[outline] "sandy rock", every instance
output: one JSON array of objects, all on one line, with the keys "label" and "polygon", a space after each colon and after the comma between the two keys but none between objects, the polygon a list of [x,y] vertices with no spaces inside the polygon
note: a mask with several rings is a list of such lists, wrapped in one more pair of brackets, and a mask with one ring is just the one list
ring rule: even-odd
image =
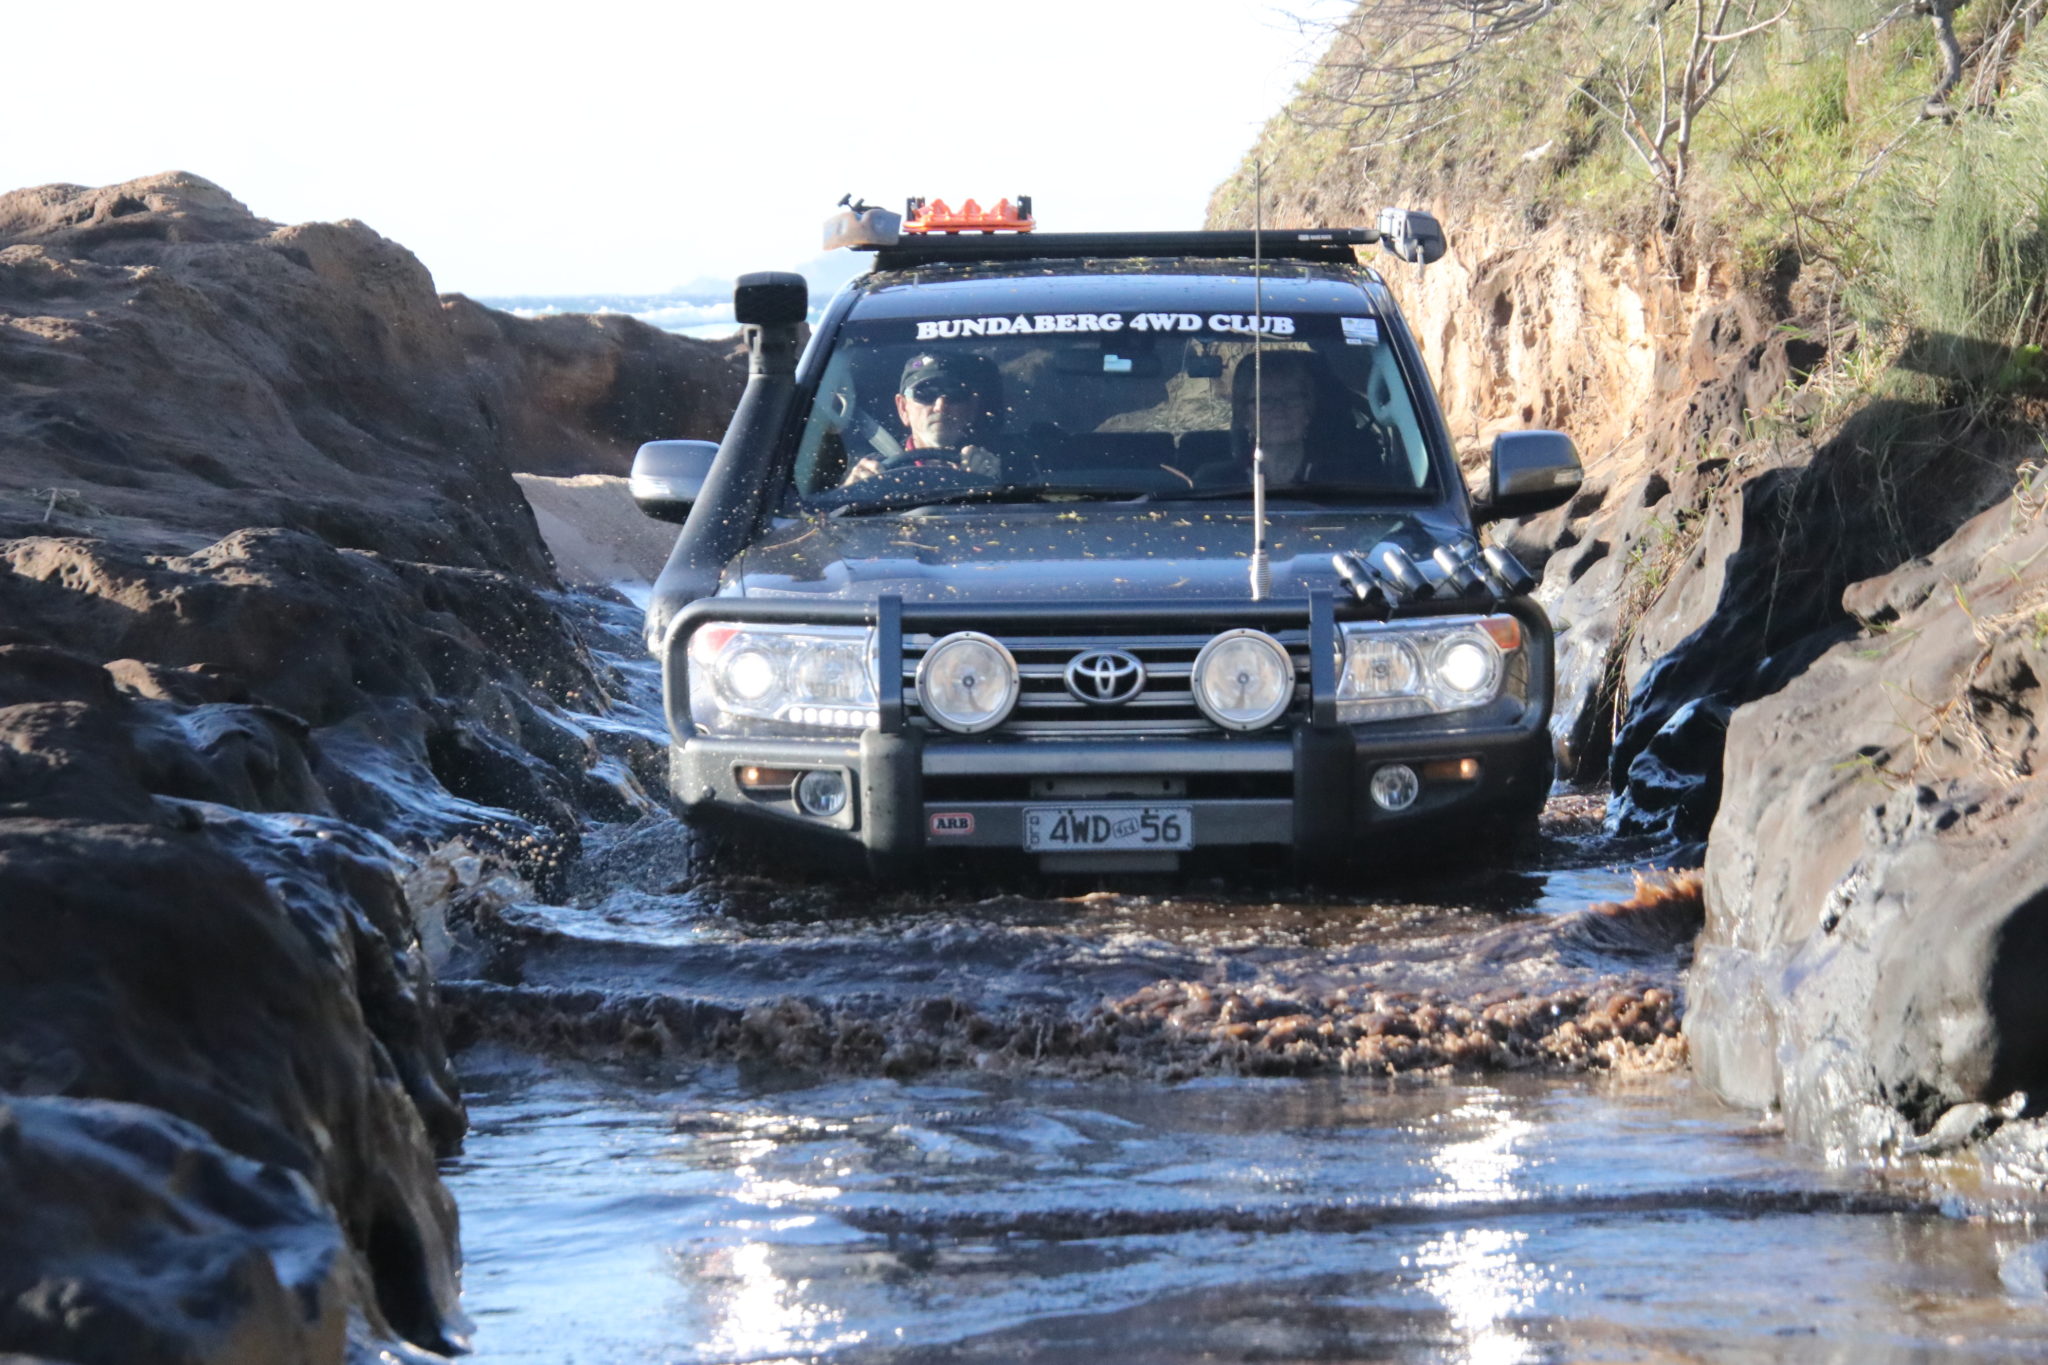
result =
[{"label": "sandy rock", "polygon": [[[356,221],[282,228],[255,217],[215,185],[179,172],[95,190],[53,185],[0,196],[0,438],[9,454],[0,471],[0,535],[24,535],[36,526],[131,534],[139,543],[194,548],[244,525],[296,526],[342,546],[381,550],[416,560],[503,568],[544,582],[552,575],[516,485],[492,386],[479,382],[423,266],[403,248]],[[67,490],[90,505],[92,514],[51,516],[50,490]]]},{"label": "sandy rock", "polygon": [[533,508],[536,520],[565,584],[604,589],[623,582],[651,585],[672,552],[680,527],[647,517],[631,499],[625,478],[594,474],[560,477],[520,474],[517,481]]},{"label": "sandy rock", "polygon": [[442,298],[442,307],[504,441],[511,469],[524,473],[571,477],[583,474],[626,475],[637,446],[650,439],[720,439],[745,383],[745,352],[732,341],[712,342],[670,334],[626,315],[562,315],[525,319],[475,303],[460,294]]}]

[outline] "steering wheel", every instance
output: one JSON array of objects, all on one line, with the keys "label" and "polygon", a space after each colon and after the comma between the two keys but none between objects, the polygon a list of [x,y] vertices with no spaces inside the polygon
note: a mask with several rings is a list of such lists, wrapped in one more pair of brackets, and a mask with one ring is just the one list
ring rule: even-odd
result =
[{"label": "steering wheel", "polygon": [[928,494],[932,495],[955,494],[961,490],[996,487],[1000,480],[952,462],[891,460],[882,462],[881,471],[868,478],[842,486],[842,492],[856,502],[876,495],[891,500]]},{"label": "steering wheel", "polygon": [[879,461],[879,468],[884,475],[898,470],[926,468],[954,469],[964,473],[972,473],[963,452],[955,448],[933,447],[904,449]]}]

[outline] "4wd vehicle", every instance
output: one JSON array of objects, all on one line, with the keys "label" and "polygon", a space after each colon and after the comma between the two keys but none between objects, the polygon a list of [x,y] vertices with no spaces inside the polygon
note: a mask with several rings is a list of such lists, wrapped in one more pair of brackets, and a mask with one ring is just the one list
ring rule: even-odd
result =
[{"label": "4wd vehicle", "polygon": [[1444,249],[1433,219],[1389,211],[1378,229],[1150,234],[872,231],[873,266],[827,306],[799,363],[797,336],[809,306],[800,276],[748,275],[735,296],[752,350],[751,379],[723,442],[651,442],[637,457],[632,489],[645,511],[685,523],[648,612],[648,643],[663,665],[673,788],[695,822],[747,822],[775,850],[840,848],[893,875],[949,853],[1023,852],[1050,872],[1173,870],[1192,855],[1285,851],[1314,872],[1447,835],[1478,852],[1531,826],[1551,781],[1552,631],[1523,568],[1478,538],[1484,523],[1560,504],[1581,481],[1571,441],[1554,431],[1499,436],[1484,497],[1469,496],[1418,351],[1386,286],[1354,250],[1383,239],[1418,264]]}]

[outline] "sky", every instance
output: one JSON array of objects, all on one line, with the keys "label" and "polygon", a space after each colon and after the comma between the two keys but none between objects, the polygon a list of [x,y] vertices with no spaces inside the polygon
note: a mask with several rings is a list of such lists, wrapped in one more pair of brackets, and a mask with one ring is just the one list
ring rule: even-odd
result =
[{"label": "sky", "polygon": [[261,216],[284,223],[356,218],[414,250],[444,290],[482,296],[662,292],[697,278],[794,267],[819,256],[823,221],[846,192],[897,209],[908,195],[986,203],[1027,193],[1047,231],[1199,227],[1210,191],[1230,173],[1306,71],[1316,45],[1292,14],[1327,19],[1347,8],[1334,0],[986,0],[911,0],[911,4],[557,0],[549,4],[358,0],[344,6],[114,0],[89,6],[24,5],[9,17],[8,105],[17,112],[0,142],[0,191],[58,181],[99,186],[176,168],[216,181]]}]

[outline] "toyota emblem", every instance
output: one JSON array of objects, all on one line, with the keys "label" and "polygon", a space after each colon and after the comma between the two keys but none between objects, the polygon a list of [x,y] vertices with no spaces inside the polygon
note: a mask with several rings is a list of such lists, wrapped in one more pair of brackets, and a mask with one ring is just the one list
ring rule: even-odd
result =
[{"label": "toyota emblem", "polygon": [[1065,669],[1065,685],[1070,694],[1082,702],[1102,706],[1118,705],[1131,701],[1142,692],[1146,676],[1143,664],[1136,656],[1123,650],[1099,649],[1084,652],[1073,657]]}]

